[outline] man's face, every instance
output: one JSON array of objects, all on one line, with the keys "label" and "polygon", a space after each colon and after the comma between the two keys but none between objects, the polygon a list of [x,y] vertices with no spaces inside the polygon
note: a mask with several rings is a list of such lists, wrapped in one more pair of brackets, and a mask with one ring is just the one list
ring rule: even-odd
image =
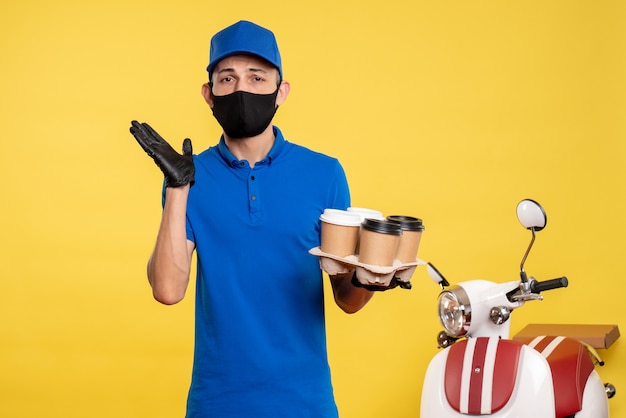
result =
[{"label": "man's face", "polygon": [[259,94],[270,94],[276,91],[277,86],[280,81],[278,71],[273,65],[264,60],[251,55],[234,55],[226,58],[219,62],[213,71],[211,80],[213,85],[212,91],[214,95],[219,96],[226,95],[239,90]]}]

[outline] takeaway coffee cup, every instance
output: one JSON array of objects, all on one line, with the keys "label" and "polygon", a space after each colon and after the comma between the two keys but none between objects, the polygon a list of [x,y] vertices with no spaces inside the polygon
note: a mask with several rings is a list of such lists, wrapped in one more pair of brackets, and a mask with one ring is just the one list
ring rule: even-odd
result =
[{"label": "takeaway coffee cup", "polygon": [[[375,219],[384,220],[385,218],[382,212],[373,209],[360,207],[349,207],[347,210],[352,213],[358,213],[361,217],[361,221],[368,219]],[[354,253],[357,254],[360,252],[360,240],[357,240],[356,248]]]},{"label": "takeaway coffee cup", "polygon": [[402,235],[398,247],[396,258],[403,263],[408,263],[415,262],[417,258],[417,254],[421,238],[422,233],[425,229],[421,219],[409,216],[393,215],[386,218],[389,221],[398,224],[402,230]]},{"label": "takeaway coffee cup", "polygon": [[403,232],[399,224],[383,219],[379,219],[365,218],[361,224],[360,235],[359,262],[370,265],[383,266],[392,266],[395,258],[399,243]]},{"label": "takeaway coffee cup", "polygon": [[333,209],[326,209],[320,217],[321,223],[321,243],[320,247],[321,251],[330,254],[341,257],[345,257],[354,254],[359,235],[361,219],[360,215],[343,210]]}]

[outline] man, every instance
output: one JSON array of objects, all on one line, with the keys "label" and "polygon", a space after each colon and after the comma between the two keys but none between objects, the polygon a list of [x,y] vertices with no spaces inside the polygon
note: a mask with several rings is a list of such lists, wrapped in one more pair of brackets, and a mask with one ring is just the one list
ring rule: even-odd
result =
[{"label": "man", "polygon": [[[280,53],[273,33],[251,22],[240,21],[215,34],[211,41],[208,70],[209,82],[202,86],[202,94],[224,132],[218,144],[192,157],[191,140],[184,140],[182,156],[175,151],[148,125],[132,121],[131,132],[165,174],[164,209],[155,247],[148,264],[148,277],[155,299],[166,304],[174,304],[183,299],[189,280],[192,253],[197,250],[196,313],[194,361],[192,379],[187,404],[187,417],[290,417],[337,417],[326,349],[322,276],[317,258],[307,252],[320,244],[319,215],[327,208],[346,209],[350,204],[349,191],[344,171],[337,160],[286,141],[279,129],[271,124],[276,109],[286,101],[291,85],[283,79]],[[336,304],[347,313],[356,312],[370,300],[372,292],[351,284],[351,275],[342,274],[330,277]]]}]

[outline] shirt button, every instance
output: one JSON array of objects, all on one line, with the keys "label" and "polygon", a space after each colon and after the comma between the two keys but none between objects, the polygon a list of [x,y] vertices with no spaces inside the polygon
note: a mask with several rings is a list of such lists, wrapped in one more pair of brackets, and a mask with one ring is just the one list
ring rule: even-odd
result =
[{"label": "shirt button", "polygon": [[251,180],[255,180],[255,176],[251,176],[250,178]]},{"label": "shirt button", "polygon": [[243,161],[239,163],[239,164],[242,168],[245,164]]},{"label": "shirt button", "polygon": [[256,196],[254,194],[252,197],[251,195],[251,200],[255,201],[256,200]]}]

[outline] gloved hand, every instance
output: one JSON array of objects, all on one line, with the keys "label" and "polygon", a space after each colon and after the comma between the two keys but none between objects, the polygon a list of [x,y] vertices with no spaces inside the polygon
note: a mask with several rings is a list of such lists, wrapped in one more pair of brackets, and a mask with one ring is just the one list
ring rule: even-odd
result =
[{"label": "gloved hand", "polygon": [[399,287],[407,290],[412,288],[412,284],[408,281],[403,281],[394,276],[390,282],[387,286],[364,284],[359,281],[357,277],[356,270],[352,277],[351,282],[353,286],[358,287],[364,288],[370,291],[384,291],[392,289]]},{"label": "gloved hand", "polygon": [[149,156],[153,158],[155,162],[164,174],[167,187],[179,187],[188,184],[193,184],[194,180],[195,169],[192,156],[192,144],[189,138],[184,139],[182,148],[183,152],[182,155],[177,152],[155,131],[146,123],[140,123],[136,121],[132,121],[130,131],[140,145]]}]

